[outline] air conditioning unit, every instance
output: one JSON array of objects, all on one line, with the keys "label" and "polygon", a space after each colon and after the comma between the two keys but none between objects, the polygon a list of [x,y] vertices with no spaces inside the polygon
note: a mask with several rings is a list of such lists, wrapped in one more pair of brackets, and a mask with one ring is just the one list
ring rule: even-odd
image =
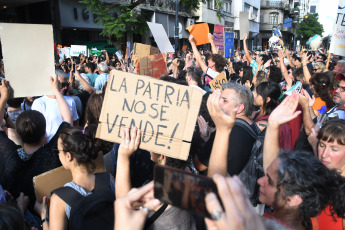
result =
[{"label": "air conditioning unit", "polygon": [[188,18],[186,23],[186,27],[188,27],[195,24],[195,19],[189,18]]},{"label": "air conditioning unit", "polygon": [[250,16],[250,20],[256,20],[257,16],[258,15],[252,14]]}]

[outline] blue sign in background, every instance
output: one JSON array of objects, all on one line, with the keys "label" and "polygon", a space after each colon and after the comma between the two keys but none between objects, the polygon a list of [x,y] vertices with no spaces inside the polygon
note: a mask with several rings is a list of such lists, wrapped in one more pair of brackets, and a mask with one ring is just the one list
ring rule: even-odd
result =
[{"label": "blue sign in background", "polygon": [[234,55],[234,33],[232,32],[224,32],[224,42],[225,40],[224,51],[225,57],[233,57]]}]

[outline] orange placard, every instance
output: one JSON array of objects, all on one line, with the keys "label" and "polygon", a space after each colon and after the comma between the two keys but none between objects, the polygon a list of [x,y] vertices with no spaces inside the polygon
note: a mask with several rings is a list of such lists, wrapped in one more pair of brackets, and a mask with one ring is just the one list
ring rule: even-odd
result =
[{"label": "orange placard", "polygon": [[208,43],[209,43],[208,35],[209,31],[209,28],[207,23],[200,23],[202,24],[197,24],[190,26],[186,28],[194,38],[195,42],[198,47],[198,45],[202,45]]},{"label": "orange placard", "polygon": [[186,45],[182,47],[182,50],[186,50],[188,46]]}]

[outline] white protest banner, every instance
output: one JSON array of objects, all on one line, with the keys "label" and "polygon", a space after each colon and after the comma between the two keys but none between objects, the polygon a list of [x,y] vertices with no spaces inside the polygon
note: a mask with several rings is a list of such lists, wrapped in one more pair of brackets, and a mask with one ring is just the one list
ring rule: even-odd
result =
[{"label": "white protest banner", "polygon": [[75,57],[80,55],[78,54],[85,54],[83,55],[87,56],[87,46],[85,45],[71,45],[70,52],[70,56],[74,56]]},{"label": "white protest banner", "polygon": [[101,113],[98,127],[96,137],[113,142],[121,143],[122,131],[124,127],[132,128],[137,127],[140,129],[142,134],[140,148],[169,156],[175,158],[186,160],[189,154],[190,144],[194,130],[202,98],[202,92],[194,88],[160,80],[146,76],[142,76],[120,71],[113,70],[110,74]]},{"label": "white protest banner", "polygon": [[164,52],[171,53],[175,52],[173,47],[170,42],[166,32],[162,24],[147,22],[148,25],[158,47],[161,53],[166,53]]},{"label": "white protest banner", "polygon": [[240,12],[240,18],[239,16],[240,22],[240,40],[243,40],[244,34],[247,34],[249,38],[249,12]]},{"label": "white protest banner", "polygon": [[330,49],[329,52],[336,55],[345,56],[345,8],[344,3],[345,5],[345,0],[340,0],[339,2],[336,20],[336,22],[334,26],[333,35],[331,41]]},{"label": "white protest banner", "polygon": [[49,76],[54,76],[55,72],[54,57],[54,53],[53,30],[52,25],[24,24],[6,23],[0,23],[0,36],[4,61],[4,68],[6,76],[6,79],[10,81],[10,84],[14,90],[14,97],[25,97],[47,95],[51,95],[52,91],[50,85]]},{"label": "white protest banner", "polygon": [[64,54],[66,58],[69,58],[70,56],[70,51],[71,47],[65,47],[61,49],[61,53],[63,56]]},{"label": "white protest banner", "polygon": [[122,56],[121,51],[118,51],[115,53],[119,60],[122,60]]}]

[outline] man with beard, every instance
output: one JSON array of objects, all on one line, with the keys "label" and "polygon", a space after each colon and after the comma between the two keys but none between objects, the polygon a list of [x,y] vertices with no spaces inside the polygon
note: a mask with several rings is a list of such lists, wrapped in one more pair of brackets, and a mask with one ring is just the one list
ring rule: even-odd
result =
[{"label": "man with beard", "polygon": [[[46,134],[45,136],[47,144],[53,136],[54,136],[63,120],[59,111],[59,107],[55,95],[44,95],[33,102],[31,109],[41,112],[44,116],[46,120]],[[73,124],[78,126],[79,121],[79,117],[77,111],[76,104],[74,100],[66,95],[69,89],[69,84],[67,75],[61,70],[56,70],[55,72],[61,85],[60,90],[64,97],[72,113],[73,117]]]}]

